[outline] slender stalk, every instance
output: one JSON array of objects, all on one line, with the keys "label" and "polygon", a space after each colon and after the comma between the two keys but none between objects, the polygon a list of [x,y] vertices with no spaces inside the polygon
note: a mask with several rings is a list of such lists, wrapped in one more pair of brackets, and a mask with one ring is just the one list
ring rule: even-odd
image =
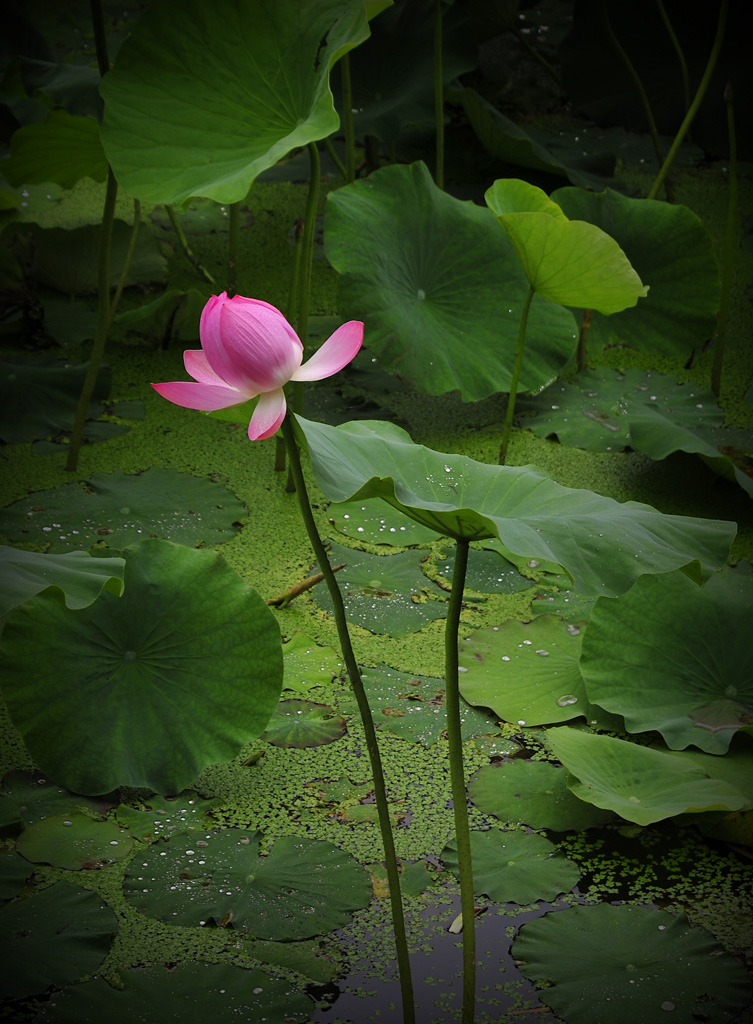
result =
[{"label": "slender stalk", "polygon": [[352,83],[350,69],[349,55],[347,52],[340,60],[342,90],[343,126],[345,137],[345,177],[346,183],[354,182],[356,163],[355,138],[353,111]]},{"label": "slender stalk", "polygon": [[505,464],[514,413],[515,401],[522,365],[528,316],[530,307],[535,291],[532,285],[525,300],[522,312],[509,395],[499,455],[499,465]]},{"label": "slender stalk", "polygon": [[468,541],[459,539],[456,545],[455,563],[445,629],[445,695],[450,773],[459,868],[463,930],[463,989],[462,1024],[473,1024],[475,1003],[475,918],[472,863],[462,747],[458,669],[458,634],[467,567],[469,546]]},{"label": "slender stalk", "polygon": [[227,290],[228,296],[233,297],[237,292],[238,269],[240,242],[240,201],[229,205],[229,234],[228,243]]},{"label": "slender stalk", "polygon": [[444,100],[442,38],[442,0],[435,0],[434,61],[435,126],[436,130],[436,160],[435,183],[439,189],[444,189]]},{"label": "slender stalk", "polygon": [[579,334],[576,353],[576,358],[577,372],[581,372],[586,368],[587,362],[587,342],[591,321],[592,313],[592,309],[584,309]]},{"label": "slender stalk", "polygon": [[100,0],[90,0],[90,11],[99,73],[102,78],[109,70],[109,61],[103,13]]},{"label": "slender stalk", "polygon": [[654,199],[658,193],[705,95],[720,52],[725,32],[729,0],[721,0],[716,35],[703,77],[687,113],[647,198]]},{"label": "slender stalk", "polygon": [[338,635],[346,667],[360,712],[373,779],[380,830],[383,841],[402,998],[404,1024],[414,1024],[415,1018],[411,973],[400,886],[399,872],[392,831],[384,776],[373,719],[349,635],[342,596],[316,525],[309,499],[290,413],[283,420],[282,431],[303,519],[313,550],[331,597]]},{"label": "slender stalk", "polygon": [[714,342],[714,349],[711,376],[711,384],[714,395],[718,398],[721,390],[722,368],[731,295],[732,265],[736,248],[738,180],[737,175],[737,152],[733,102],[734,98],[732,84],[728,83],[724,94],[727,110],[729,141],[729,182],[727,218],[724,250],[722,262],[722,287],[719,312]]},{"label": "slender stalk", "polygon": [[138,199],[134,199],[134,221],[127,251],[120,277],[115,294],[110,305],[107,329],[109,331],[115,316],[120,299],[126,283],[139,232],[141,221],[141,205]]},{"label": "slender stalk", "polygon": [[[320,183],[320,159],[316,143],[312,142],[308,144],[310,160],[310,180],[304,219],[303,238],[299,275],[297,333],[303,345],[303,360],[307,358],[306,348],[308,340],[308,324],[313,256]],[[293,383],[293,408],[295,412],[302,412],[303,402],[303,383]]]},{"label": "slender stalk", "polygon": [[346,168],[336,151],[333,144],[331,136],[327,136],[323,141],[328,154],[330,157],[338,172],[346,183],[348,183],[347,172]]},{"label": "slender stalk", "polygon": [[683,83],[684,110],[687,114],[690,104],[690,92],[689,79],[687,65],[683,51],[666,11],[663,0],[656,0],[657,7],[662,21],[668,34],[678,59],[680,65]]},{"label": "slender stalk", "polygon": [[98,266],[98,311],[97,327],[87,370],[79,399],[70,442],[65,469],[71,472],[76,471],[89,406],[102,361],[110,322],[110,251],[115,205],[117,193],[117,183],[111,170],[108,171],[105,200],[100,232]]},{"label": "slender stalk", "polygon": [[165,210],[185,256],[200,273],[209,284],[216,285],[216,280],[203,265],[196,254],[191,249],[186,236],[179,222],[173,206],[170,204],[165,204]]},{"label": "slender stalk", "polygon": [[[294,247],[293,266],[286,310],[286,315],[289,322],[294,323],[296,316],[299,291],[299,284],[301,260],[303,251],[303,242],[305,231],[305,222],[303,217],[296,222],[294,232]],[[274,472],[283,472],[286,467],[286,460],[284,440],[279,433],[276,435]],[[292,477],[289,473],[286,489],[291,494],[294,490]]]}]

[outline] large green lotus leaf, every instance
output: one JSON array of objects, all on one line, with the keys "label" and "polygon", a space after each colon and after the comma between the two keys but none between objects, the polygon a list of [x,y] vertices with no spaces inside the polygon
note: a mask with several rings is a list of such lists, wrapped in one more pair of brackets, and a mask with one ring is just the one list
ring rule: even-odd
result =
[{"label": "large green lotus leaf", "polygon": [[6,615],[11,608],[48,589],[62,597],[67,607],[76,609],[90,605],[104,589],[119,596],[123,588],[122,584],[124,561],[118,557],[92,559],[86,551],[76,551],[61,555],[43,554],[20,550],[2,545],[0,549],[0,617]]},{"label": "large green lotus leaf", "polygon": [[[400,637],[406,636],[419,630],[430,621],[446,617],[447,607],[442,590],[421,572],[422,552],[408,552],[386,556],[375,555],[332,543],[330,547],[331,564],[346,564],[337,574],[337,581],[343,597],[345,612],[349,622],[362,626],[374,633]],[[312,590],[314,602],[331,613],[332,607],[331,597],[326,587],[318,586]]]},{"label": "large green lotus leaf", "polygon": [[591,492],[562,487],[536,467],[507,467],[482,464],[461,455],[444,455],[413,443],[405,430],[381,421],[360,421],[333,427],[296,417],[297,428],[308,446],[318,484],[330,500],[341,501],[379,497],[440,534],[470,540],[497,538],[515,555],[557,563],[568,571],[579,593],[614,595],[624,592],[640,574],[670,571],[698,559],[706,574],[724,564],[736,529],[733,523],[662,514],[647,505],[631,502],[622,504]]},{"label": "large green lotus leaf", "polygon": [[45,121],[20,127],[11,137],[11,155],[2,165],[3,175],[12,186],[52,182],[69,189],[85,176],[102,182],[108,174],[108,164],[101,145],[99,124],[93,118],[70,115],[65,109],[51,110]]},{"label": "large green lotus leaf", "polygon": [[69,113],[82,118],[91,118],[101,120],[103,105],[99,92],[101,77],[96,67],[69,63],[56,63],[51,61],[20,57],[20,78],[27,93],[32,96],[38,90],[51,98],[57,107],[63,108]]},{"label": "large green lotus leaf", "polygon": [[277,706],[262,736],[263,739],[275,746],[283,747],[304,748],[313,747],[330,743],[339,739],[346,733],[346,721],[328,706],[303,700],[294,699],[281,701]]},{"label": "large green lotus leaf", "polygon": [[208,833],[200,840],[195,832],[170,834],[169,842],[157,841],[130,867],[123,886],[130,901],[144,913],[169,921],[173,925],[195,926],[213,920],[219,925],[230,924],[256,937],[283,941],[308,938],[346,925],[353,911],[367,906],[372,891],[366,871],[350,855],[327,842],[289,837],[279,839],[265,857],[259,857],[259,834],[229,829]]},{"label": "large green lotus leaf", "polygon": [[[384,665],[362,670],[362,679],[377,728],[412,742],[418,742],[425,746],[433,745],[446,733],[447,725],[444,680],[405,673]],[[499,732],[498,722],[487,711],[474,708],[461,698],[460,715],[462,740],[478,736],[486,736]],[[342,712],[355,714],[358,709],[354,696],[347,695],[338,702]]]},{"label": "large green lotus leaf", "polygon": [[150,841],[156,836],[162,836],[177,828],[183,830],[188,828],[205,830],[215,824],[211,816],[218,800],[201,798],[193,790],[187,790],[175,797],[167,798],[154,794],[138,802],[138,806],[120,804],[116,810],[117,821],[134,837],[143,841]]},{"label": "large green lotus leaf", "polygon": [[530,285],[540,295],[554,303],[597,310],[604,314],[611,314],[635,305],[648,291],[617,242],[600,228],[581,220],[573,220],[541,211],[540,188],[512,179],[500,179],[484,194],[487,203],[509,235]]},{"label": "large green lotus leaf", "polygon": [[284,676],[283,689],[302,692],[316,686],[329,684],[341,669],[341,662],[334,648],[319,646],[309,636],[297,631],[283,646],[284,666]]},{"label": "large green lotus leaf", "polygon": [[[459,200],[436,188],[423,162],[407,166],[387,166],[368,178],[332,192],[328,198],[325,225],[325,251],[330,262],[340,274],[339,303],[341,314],[364,320],[366,345],[378,356],[381,364],[421,391],[436,395],[459,389],[463,401],[478,401],[496,392],[509,390],[522,309],[529,288],[512,245],[489,211]],[[572,313],[536,297],[530,311],[529,329],[536,342],[525,349],[519,390],[537,390],[558,374],[574,350],[578,331]]]},{"label": "large green lotus leaf", "polygon": [[565,721],[584,716],[590,721],[598,719],[600,710],[589,703],[578,665],[584,626],[565,623],[557,616],[547,614],[539,616],[529,624],[510,619],[499,626],[478,630],[459,644],[460,691],[469,704],[490,707],[503,720],[525,726],[537,726]]},{"label": "large green lotus leaf", "polygon": [[[561,893],[570,891],[580,878],[580,870],[574,862],[558,853],[557,847],[542,836],[520,832],[504,832],[494,829],[486,832],[471,831],[470,835],[473,870],[474,893],[487,895],[496,902],[526,905],[539,900],[553,900]],[[458,876],[457,846],[454,840],[443,851],[442,858],[449,869]]]},{"label": "large green lotus leaf", "polygon": [[261,0],[250,5],[242,0],[219,0],[210,6],[199,0],[166,0],[143,13],[100,87],[106,105],[101,140],[119,183],[134,196],[153,203],[179,203],[193,196],[204,196],[225,204],[243,200],[255,178],[293,149],[327,137],[340,125],[327,79],[334,62],[369,36],[366,12],[362,0]]},{"label": "large green lotus leaf", "polygon": [[105,1020],[112,1024],[133,1024],[137,1021],[157,1021],[175,1024],[197,1024],[209,1020],[222,1024],[232,1021],[266,1021],[270,1024],[298,1024],[310,1020],[312,1002],[288,982],[272,977],[258,969],[244,969],[226,964],[199,964],[187,962],[169,968],[162,966],[119,972],[125,987],[120,991],[99,978],[71,987],[58,994],[37,1019],[38,1024],[100,1024]]},{"label": "large green lotus leaf", "polygon": [[595,304],[588,335],[588,346],[598,351],[607,345],[624,344],[643,351],[684,358],[714,335],[721,290],[719,271],[709,234],[697,215],[686,207],[670,203],[629,197],[611,190],[599,193],[568,187],[556,191],[552,197],[569,218],[595,225],[615,240],[640,278],[650,286],[647,297],[632,308],[605,318]]},{"label": "large green lotus leaf", "polygon": [[115,914],[102,900],[99,894],[60,882],[23,900],[14,901],[0,908],[0,933],[3,951],[3,971],[0,977],[0,995],[7,998],[16,998],[43,992],[50,984],[61,986],[87,975],[99,966],[111,944],[117,925]]},{"label": "large green lotus leaf", "polygon": [[18,816],[26,828],[43,819],[53,815],[62,814],[68,818],[75,811],[85,809],[96,815],[104,815],[113,805],[113,801],[107,798],[94,799],[69,792],[38,771],[30,772],[15,769],[4,776],[2,782],[2,793],[18,807]]},{"label": "large green lotus leaf", "polygon": [[388,506],[377,498],[369,501],[331,504],[328,511],[328,519],[338,531],[346,536],[375,544],[386,544],[403,547],[425,544],[436,540],[436,532],[418,524],[397,510]]},{"label": "large green lotus leaf", "polygon": [[[735,735],[728,750],[723,757],[691,749],[669,752],[682,763],[690,763],[701,769],[707,776],[725,781],[739,790],[747,798],[748,806],[753,807],[753,741],[748,733],[740,732]],[[655,746],[659,749],[658,742]]]},{"label": "large green lotus leaf", "polygon": [[551,763],[520,760],[514,760],[498,765],[482,767],[470,780],[468,789],[471,800],[483,812],[492,814],[509,824],[526,825],[535,829],[551,829],[555,831],[579,831],[603,824],[613,819],[612,813],[598,808],[577,798],[567,786],[568,771]]},{"label": "large green lotus leaf", "polygon": [[702,1019],[710,1024],[723,1024],[737,1018],[739,1011],[749,1005],[750,983],[745,967],[724,951],[704,928],[690,925],[685,916],[673,916],[655,908],[605,904],[575,907],[551,913],[523,925],[511,951],[523,974],[531,980],[549,983],[540,996],[567,1024],[663,1024],[668,1018],[686,1023]]},{"label": "large green lotus leaf", "polygon": [[[585,370],[569,381],[556,381],[537,396],[522,396],[516,404],[516,410],[529,414],[520,422],[539,436],[548,437],[555,434],[562,443],[592,451],[618,451],[629,445],[640,448],[653,458],[662,458],[679,446],[672,442],[685,437],[687,431],[708,430],[721,424],[724,415],[711,391],[694,384],[683,384],[671,377],[634,368],[623,372],[605,368]],[[662,425],[650,433],[642,428],[640,417],[644,408],[660,419]],[[660,454],[663,441],[669,441],[669,447]],[[637,440],[632,436],[635,422]]]},{"label": "large green lotus leaf", "polygon": [[590,700],[614,713],[623,714],[628,732],[658,731],[672,750],[692,745],[712,754],[725,754],[735,731],[753,724],[753,653],[749,637],[753,596],[753,577],[726,570],[714,576],[701,588],[684,574],[678,572],[640,578],[631,590],[616,600],[599,599],[593,609],[584,644],[580,667]]},{"label": "large green lotus leaf", "polygon": [[16,848],[30,862],[47,864],[68,870],[99,869],[127,857],[133,846],[133,840],[114,821],[97,821],[80,812],[60,814],[47,817],[25,829],[18,838]]},{"label": "large green lotus leaf", "polygon": [[[19,353],[6,353],[0,363],[0,439],[7,444],[21,443],[56,435],[63,430],[72,428],[79,398],[89,363],[72,364],[44,355],[33,358]],[[101,401],[108,396],[111,384],[111,370],[106,364],[99,371],[89,412],[90,417],[98,416],[102,413]]]},{"label": "large green lotus leaf", "polygon": [[125,590],[121,598],[105,593],[89,608],[71,611],[53,598],[38,596],[11,612],[4,629],[0,657],[4,678],[4,695],[11,717],[39,767],[60,783],[79,793],[101,794],[123,785],[148,787],[161,794],[179,793],[208,765],[234,757],[245,743],[261,734],[280,696],[283,670],[279,628],[273,613],[217,553],[150,539],[125,549]]},{"label": "large green lotus leaf", "polygon": [[36,492],[0,511],[0,528],[12,543],[44,543],[51,552],[70,551],[106,540],[110,547],[117,548],[147,537],[160,537],[191,546],[222,543],[236,535],[238,519],[246,515],[246,510],[239,500],[220,484],[168,469],[152,468],[141,474],[95,474],[81,485],[75,483],[47,491]]},{"label": "large green lotus leaf", "polygon": [[735,787],[721,780],[711,778],[700,768],[692,764],[683,763],[670,754],[604,735],[591,734],[566,727],[547,730],[547,741],[555,755],[574,777],[567,783],[578,798],[611,810],[628,820],[644,825],[690,811],[695,812],[711,810],[736,811],[747,805],[746,797]]}]

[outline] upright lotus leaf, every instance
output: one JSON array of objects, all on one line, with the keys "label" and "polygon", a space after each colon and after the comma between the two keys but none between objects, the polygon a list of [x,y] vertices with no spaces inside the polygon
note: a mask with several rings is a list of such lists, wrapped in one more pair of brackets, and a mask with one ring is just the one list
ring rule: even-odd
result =
[{"label": "upright lotus leaf", "polygon": [[650,506],[633,502],[620,503],[592,492],[562,487],[536,467],[505,467],[479,463],[465,456],[442,454],[413,443],[407,433],[395,425],[379,421],[357,421],[334,427],[296,417],[296,430],[309,449],[317,482],[330,500],[341,501],[379,497],[440,534],[466,540],[499,539],[512,554],[563,565],[581,594],[616,595],[625,592],[642,573],[666,572],[697,560],[705,575],[724,564],[736,529],[733,523],[661,514]]},{"label": "upright lotus leaf", "polygon": [[640,578],[629,592],[614,600],[597,600],[583,644],[580,667],[590,700],[612,712],[623,715],[629,732],[659,731],[670,748],[677,750],[693,745],[708,753],[725,754],[736,729],[753,733],[753,650],[750,644],[750,624],[753,605],[753,577],[727,570],[713,576],[702,588],[679,572]]},{"label": "upright lotus leaf", "polygon": [[574,795],[599,807],[612,810],[627,820],[643,826],[683,813],[715,810],[736,811],[748,805],[747,797],[732,784],[708,775],[694,763],[680,760],[672,754],[608,736],[587,733],[564,726],[547,730],[547,742],[556,756],[572,775],[568,784]]},{"label": "upright lotus leaf", "polygon": [[[477,401],[510,387],[520,319],[528,288],[512,245],[488,211],[470,202],[461,202],[436,187],[424,163],[407,166],[391,166],[329,194],[325,224],[325,251],[330,262],[340,274],[339,303],[343,316],[356,316],[366,323],[365,343],[386,367],[420,391],[438,395],[457,389],[464,401]],[[536,297],[530,310],[529,327],[537,342],[525,350],[519,387],[537,391],[559,373],[576,347],[577,329],[572,313]]]},{"label": "upright lotus leaf", "polygon": [[100,140],[100,126],[94,118],[75,116],[62,109],[51,111],[44,121],[20,127],[11,137],[11,155],[2,165],[3,174],[10,184],[17,186],[32,183],[53,182],[69,190],[82,178],[88,177],[101,182],[107,177],[108,166]]},{"label": "upright lotus leaf", "polygon": [[594,906],[578,906],[548,914],[523,925],[511,951],[526,978],[549,983],[541,997],[567,1024],[593,1024],[607,1021],[611,1024],[662,1024],[669,1019],[688,1022],[702,1019],[710,1024],[723,1024],[737,1018],[739,1011],[748,1005],[751,989],[747,971],[700,926],[691,926],[684,916],[673,916],[656,908],[602,903]]},{"label": "upright lotus leaf", "polygon": [[262,732],[280,696],[283,670],[279,628],[272,612],[217,553],[150,539],[125,549],[125,590],[122,598],[106,593],[86,609],[73,611],[44,594],[15,609],[6,621],[0,653],[4,695],[11,716],[36,764],[57,782],[78,793],[102,794],[124,785],[147,787],[166,796],[186,788],[207,765],[235,757],[242,746]]},{"label": "upright lotus leaf", "polygon": [[101,140],[119,183],[138,199],[155,203],[179,203],[193,196],[204,196],[225,204],[243,200],[255,178],[293,149],[327,137],[340,126],[329,86],[329,73],[336,60],[369,36],[367,17],[362,0],[263,0],[250,4],[241,0],[219,0],[209,5],[200,0],[167,0],[148,9],[139,19],[100,88],[106,105]]},{"label": "upright lotus leaf", "polygon": [[541,190],[525,182],[513,179],[500,179],[484,194],[487,204],[510,236],[530,286],[538,294],[554,303],[597,310],[606,315],[634,306],[648,292],[616,241],[595,225],[579,220],[569,220],[559,206],[551,201]]},{"label": "upright lotus leaf", "polygon": [[0,617],[6,615],[11,608],[50,588],[61,595],[68,608],[81,608],[90,605],[104,589],[117,595],[122,593],[124,560],[118,557],[104,558],[92,558],[86,551],[76,551],[60,555],[44,554],[19,550],[3,545],[0,549]]},{"label": "upright lotus leaf", "polygon": [[596,193],[568,187],[557,190],[551,197],[569,218],[595,225],[614,239],[642,280],[650,283],[650,290],[644,301],[606,317],[594,307],[588,334],[589,349],[598,351],[609,345],[622,344],[644,351],[686,359],[693,349],[701,346],[714,334],[721,289],[719,270],[709,233],[697,215],[682,205],[625,196],[612,190]]}]

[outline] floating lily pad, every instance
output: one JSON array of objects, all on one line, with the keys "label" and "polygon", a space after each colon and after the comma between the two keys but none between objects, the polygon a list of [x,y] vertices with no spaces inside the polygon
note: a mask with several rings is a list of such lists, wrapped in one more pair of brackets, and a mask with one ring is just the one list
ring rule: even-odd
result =
[{"label": "floating lily pad", "polygon": [[141,911],[176,925],[195,926],[213,920],[216,924],[240,929],[260,938],[282,940],[301,939],[328,932],[347,924],[353,911],[368,905],[371,889],[367,873],[351,856],[327,842],[289,837],[278,840],[266,857],[259,857],[259,834],[230,829],[219,832],[209,832],[199,839],[196,832],[172,833],[168,841],[156,841],[128,871],[123,885],[128,899]]},{"label": "floating lily pad", "polygon": [[90,605],[104,589],[119,596],[123,588],[122,582],[124,562],[122,558],[91,558],[87,552],[81,551],[59,555],[43,554],[24,551],[0,545],[0,571],[2,575],[2,594],[0,598],[0,617],[6,615],[11,608],[48,589],[61,596],[68,608],[81,608]]},{"label": "floating lily pad", "polygon": [[0,850],[0,900],[8,900],[13,898],[21,892],[34,869],[30,863],[13,849],[8,848]]},{"label": "floating lily pad", "polygon": [[318,646],[309,636],[297,631],[283,646],[284,666],[284,674],[283,689],[304,692],[314,686],[329,684],[341,669],[341,662],[333,647]]},{"label": "floating lily pad", "polygon": [[20,818],[26,828],[43,819],[53,815],[63,815],[67,817],[77,810],[86,809],[97,815],[105,814],[113,805],[113,801],[106,797],[95,799],[68,791],[40,772],[32,771],[15,770],[6,774],[2,781],[2,792],[17,807]]},{"label": "floating lily pad", "polygon": [[[330,557],[332,564],[345,563],[345,568],[338,572],[337,581],[342,593],[348,621],[364,627],[374,633],[400,637],[416,632],[429,622],[446,616],[447,607],[442,590],[426,578],[420,568],[422,553],[409,552],[388,556],[377,556],[332,543]],[[322,608],[331,611],[331,599],[328,590],[316,587],[313,591],[313,599]],[[428,595],[434,595],[443,599],[432,601]]]},{"label": "floating lily pad", "polygon": [[117,806],[116,815],[117,820],[133,837],[146,841],[175,829],[184,829],[188,828],[205,829],[212,826],[211,812],[219,800],[199,797],[195,792],[188,790],[172,798],[166,798],[155,794],[140,802],[138,808],[124,804]]},{"label": "floating lily pad", "polygon": [[372,499],[361,502],[348,502],[331,504],[329,508],[329,520],[339,532],[349,537],[366,541],[375,544],[387,544],[401,547],[426,544],[436,540],[436,532],[415,522],[396,509],[390,507],[378,499]]},{"label": "floating lily pad", "polygon": [[[229,230],[229,212],[226,205],[222,205],[210,199],[194,198],[191,202],[174,210],[178,222],[186,233],[193,235],[209,234]],[[156,226],[168,231],[173,231],[173,226],[164,206],[157,206],[150,215],[150,221]],[[251,227],[255,219],[253,214],[245,204],[239,211],[241,229]]]},{"label": "floating lily pad", "polygon": [[285,981],[272,977],[257,969],[242,969],[234,966],[183,963],[169,969],[163,966],[119,972],[125,987],[119,991],[99,978],[71,987],[56,996],[38,1018],[39,1024],[100,1024],[105,1019],[112,1024],[131,1024],[135,1021],[150,1019],[185,1024],[207,1020],[222,1022],[234,1020],[267,1021],[271,1024],[300,1024],[310,1019],[312,1004],[308,998]]},{"label": "floating lily pad", "polygon": [[11,902],[0,908],[0,934],[3,940],[3,971],[0,980],[0,994],[7,998],[16,998],[43,992],[51,985],[61,986],[77,980],[95,970],[106,955],[118,926],[114,911],[103,903],[100,895],[60,881],[49,888],[23,899]]},{"label": "floating lily pad", "polygon": [[45,543],[50,551],[57,552],[86,547],[104,541],[112,548],[123,547],[141,538],[158,537],[186,545],[215,544],[231,539],[237,532],[237,521],[246,514],[245,506],[222,485],[172,470],[153,468],[135,476],[123,473],[95,474],[81,484],[75,483],[51,490],[36,492],[0,511],[0,527],[12,543]]},{"label": "floating lily pad", "polygon": [[[367,344],[385,367],[422,392],[436,395],[458,390],[464,401],[477,401],[510,387],[521,314],[528,286],[511,243],[490,212],[469,202],[461,202],[436,187],[424,163],[384,167],[368,178],[332,192],[327,201],[325,248],[329,261],[340,274],[339,299],[342,314],[365,320]],[[538,342],[526,348],[519,388],[533,390],[542,387],[559,372],[573,353],[578,332],[571,312],[537,297],[530,308],[529,329]],[[468,311],[473,309],[473,323],[469,324]]]},{"label": "floating lily pad", "polygon": [[[7,444],[21,443],[57,435],[61,431],[72,427],[84,379],[88,369],[88,363],[71,365],[46,355],[34,357],[16,353],[5,354],[0,365],[0,439]],[[110,394],[111,372],[107,365],[99,370],[88,417],[95,418],[102,413],[101,402]]]},{"label": "floating lily pad", "polygon": [[[541,836],[519,832],[504,832],[495,829],[485,832],[470,832],[473,869],[474,893],[487,895],[496,902],[526,905],[539,900],[553,900],[561,893],[570,891],[580,878],[580,870],[576,864],[559,853],[556,846]],[[458,873],[457,846],[453,840],[443,851],[442,860],[457,877]]]},{"label": "floating lily pad", "polygon": [[602,904],[591,906],[577,906],[550,914],[524,924],[511,949],[522,973],[531,980],[549,983],[541,997],[567,1024],[591,1024],[595,1021],[608,1021],[614,1024],[663,1024],[668,1018],[688,1022],[700,1019],[716,1024],[734,1020],[741,1009],[749,1005],[750,983],[745,967],[724,951],[704,928],[690,925],[684,915],[676,917],[650,907]]},{"label": "floating lily pad", "polygon": [[265,731],[262,735],[263,739],[275,746],[300,748],[315,747],[333,742],[341,738],[346,732],[346,721],[325,705],[302,700],[286,700],[280,702],[275,709]]},{"label": "floating lily pad", "polygon": [[585,623],[570,624],[552,615],[541,615],[528,624],[510,620],[499,626],[478,630],[459,644],[460,687],[463,697],[471,704],[493,708],[496,714],[506,721],[528,726],[550,724],[584,716],[590,721],[598,719],[602,712],[588,701],[578,665]]},{"label": "floating lily pad", "polygon": [[[521,574],[516,566],[495,551],[484,549],[471,548],[469,552],[466,577],[466,588],[483,593],[498,593],[513,594],[532,587],[535,583]],[[451,584],[455,565],[455,554],[453,550],[438,566],[439,573]]]},{"label": "floating lily pad", "polygon": [[598,807],[612,810],[629,821],[644,825],[690,811],[694,812],[714,810],[735,811],[746,806],[747,800],[740,790],[726,782],[708,776],[697,766],[681,762],[672,754],[640,746],[634,743],[603,735],[590,734],[566,727],[547,730],[547,742],[556,756],[573,776],[567,783],[577,797]]},{"label": "floating lily pad", "polygon": [[153,301],[137,308],[123,311],[116,316],[116,321],[128,328],[160,340],[164,346],[171,340],[188,342],[198,340],[201,311],[206,303],[206,295],[193,288],[186,290],[169,288]]},{"label": "floating lily pad", "polygon": [[633,368],[623,372],[601,368],[583,371],[571,381],[557,381],[537,396],[520,398],[516,406],[518,411],[529,413],[521,422],[537,435],[546,437],[555,435],[562,443],[592,451],[620,451],[632,442],[630,412],[639,411],[639,405],[656,406],[666,424],[674,424],[678,429],[699,430],[720,425],[724,417],[712,392],[693,384],[680,384],[674,378]]},{"label": "floating lily pad", "polygon": [[126,560],[124,596],[103,595],[91,607],[73,612],[54,599],[39,595],[13,611],[6,622],[0,656],[4,673],[4,696],[13,720],[36,763],[56,781],[79,793],[104,794],[121,785],[144,786],[163,794],[179,793],[208,765],[231,758],[263,730],[279,697],[282,679],[282,658],[279,629],[273,613],[216,552],[196,550],[162,541],[144,541],[121,552]]},{"label": "floating lily pad", "polygon": [[17,841],[17,849],[25,858],[33,863],[43,863],[69,870],[98,869],[129,856],[134,841],[113,821],[97,821],[77,811],[68,815],[62,814],[50,816],[26,828]]},{"label": "floating lily pad", "polygon": [[43,302],[45,326],[47,331],[57,344],[65,348],[77,346],[88,340],[92,340],[96,335],[97,312],[82,302],[75,302],[50,299]]},{"label": "floating lily pad", "polygon": [[634,502],[622,504],[589,491],[564,488],[535,467],[496,466],[479,463],[461,455],[442,454],[413,443],[408,434],[397,426],[381,421],[360,421],[335,427],[295,417],[296,427],[309,450],[317,482],[329,500],[342,501],[379,497],[442,535],[468,540],[499,539],[512,554],[563,565],[582,595],[623,593],[643,573],[666,572],[695,562],[707,573],[725,562],[736,529],[732,523],[661,514],[649,506]]},{"label": "floating lily pad", "polygon": [[[437,742],[447,729],[444,680],[400,672],[385,665],[363,669],[362,679],[377,728],[408,740],[429,746]],[[489,712],[472,707],[461,698],[460,716],[461,720],[461,736],[465,740],[475,736],[492,734],[499,731],[498,721]],[[340,699],[340,707],[345,713],[356,713],[357,707],[354,697]]]},{"label": "floating lily pad", "polygon": [[547,762],[513,760],[497,766],[482,767],[469,781],[469,795],[479,809],[511,824],[524,824],[535,829],[547,828],[556,831],[579,831],[603,824],[613,818],[611,812],[598,809],[591,804],[577,798],[567,787],[568,771]]},{"label": "floating lily pad", "polygon": [[713,576],[702,588],[680,572],[640,578],[629,592],[616,600],[598,600],[593,609],[580,665],[589,698],[609,711],[623,716],[629,732],[659,731],[670,748],[679,750],[691,744],[712,754],[724,754],[736,729],[753,732],[753,652],[749,640],[753,590],[753,577],[726,570]]}]

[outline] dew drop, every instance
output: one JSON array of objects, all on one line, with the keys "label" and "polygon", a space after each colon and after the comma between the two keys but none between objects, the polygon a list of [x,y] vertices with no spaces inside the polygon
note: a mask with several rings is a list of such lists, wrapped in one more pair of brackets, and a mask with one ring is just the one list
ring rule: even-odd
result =
[{"label": "dew drop", "polygon": [[420,301],[424,301],[426,297],[426,292],[422,289],[418,289],[417,294],[417,299]]},{"label": "dew drop", "polygon": [[671,1011],[675,1009],[675,1005],[671,1000],[666,1000],[661,1003],[661,1009],[667,1011]]},{"label": "dew drop", "polygon": [[536,654],[543,657],[547,657],[549,656],[549,652],[547,650],[541,649],[536,650]]},{"label": "dew drop", "polygon": [[556,702],[558,706],[562,707],[566,707],[574,705],[578,700],[578,696],[570,694],[566,694],[558,698]]}]

